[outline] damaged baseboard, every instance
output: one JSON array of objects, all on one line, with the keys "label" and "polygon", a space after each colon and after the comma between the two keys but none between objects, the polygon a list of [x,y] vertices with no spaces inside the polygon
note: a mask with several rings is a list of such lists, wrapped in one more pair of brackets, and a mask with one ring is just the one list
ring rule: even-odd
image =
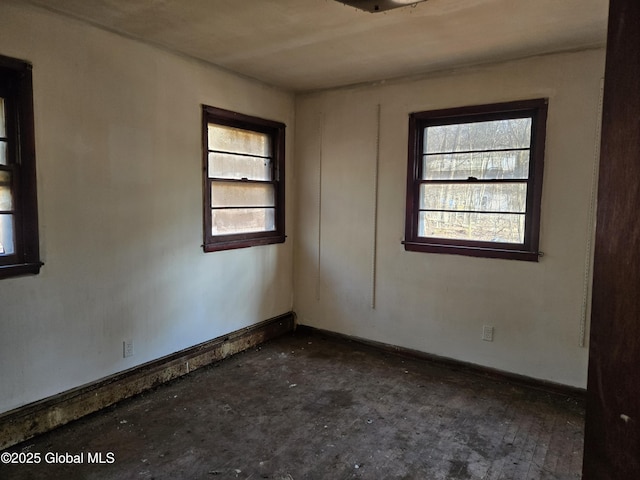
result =
[{"label": "damaged baseboard", "polygon": [[228,334],[93,382],[15,409],[0,415],[0,449],[4,449],[77,419],[186,374],[199,368],[224,359],[294,330],[295,326],[295,314],[290,312]]}]

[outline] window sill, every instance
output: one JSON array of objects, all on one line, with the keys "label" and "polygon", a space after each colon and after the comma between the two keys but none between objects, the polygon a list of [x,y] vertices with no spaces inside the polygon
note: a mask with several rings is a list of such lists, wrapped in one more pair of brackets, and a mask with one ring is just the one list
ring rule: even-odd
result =
[{"label": "window sill", "polygon": [[203,245],[204,253],[236,249],[245,248],[256,246],[284,243],[286,239],[285,234],[276,236],[257,238],[222,241],[221,242],[211,243]]},{"label": "window sill", "polygon": [[0,266],[0,279],[20,276],[32,274],[37,274],[40,272],[40,268],[45,264],[41,262],[35,262],[37,263],[32,263],[16,264]]},{"label": "window sill", "polygon": [[476,257],[495,258],[538,262],[543,253],[533,251],[512,249],[503,249],[490,247],[465,246],[402,241],[406,251],[412,251],[428,253],[438,253],[453,254]]}]

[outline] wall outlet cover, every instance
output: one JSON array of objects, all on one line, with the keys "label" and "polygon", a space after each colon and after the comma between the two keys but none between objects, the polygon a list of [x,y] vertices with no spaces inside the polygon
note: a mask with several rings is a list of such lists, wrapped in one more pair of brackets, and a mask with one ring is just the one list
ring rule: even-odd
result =
[{"label": "wall outlet cover", "polygon": [[493,341],[494,329],[494,327],[485,325],[484,327],[483,325],[482,339],[485,341]]},{"label": "wall outlet cover", "polygon": [[125,358],[130,357],[134,355],[134,346],[133,341],[132,339],[128,339],[123,341],[123,357]]}]

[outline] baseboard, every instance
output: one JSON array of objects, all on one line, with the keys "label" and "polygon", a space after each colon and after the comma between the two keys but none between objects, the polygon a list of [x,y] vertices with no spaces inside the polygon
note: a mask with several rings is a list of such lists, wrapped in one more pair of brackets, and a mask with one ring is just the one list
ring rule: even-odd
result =
[{"label": "baseboard", "polygon": [[253,347],[294,330],[295,326],[295,314],[291,312],[285,314],[228,334],[93,382],[18,408],[0,415],[0,449],[6,448],[48,431],[176,378],[202,367]]},{"label": "baseboard", "polygon": [[314,332],[330,337],[353,342],[370,347],[383,352],[410,358],[418,359],[445,366],[456,370],[463,371],[540,390],[570,397],[582,402],[586,402],[586,389],[579,388],[517,374],[483,366],[406,348],[370,340],[304,325],[298,325],[295,329],[299,332],[309,331]]}]

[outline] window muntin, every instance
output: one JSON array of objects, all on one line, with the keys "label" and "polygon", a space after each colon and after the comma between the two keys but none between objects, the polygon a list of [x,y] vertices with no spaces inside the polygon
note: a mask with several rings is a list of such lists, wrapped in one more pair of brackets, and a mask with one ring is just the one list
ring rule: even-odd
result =
[{"label": "window muntin", "polygon": [[33,110],[31,65],[25,62],[0,55],[0,278],[32,273],[38,273],[42,264],[39,259],[39,250],[35,162],[35,142],[33,126]]},{"label": "window muntin", "polygon": [[414,113],[410,117],[409,173],[407,187],[407,210],[405,242],[406,250],[537,260],[538,238],[545,122],[546,124],[546,99],[427,112]]},{"label": "window muntin", "polygon": [[205,236],[205,252],[273,243],[284,243],[284,124],[248,116],[225,110],[204,106],[205,174],[205,216],[204,220]]}]

